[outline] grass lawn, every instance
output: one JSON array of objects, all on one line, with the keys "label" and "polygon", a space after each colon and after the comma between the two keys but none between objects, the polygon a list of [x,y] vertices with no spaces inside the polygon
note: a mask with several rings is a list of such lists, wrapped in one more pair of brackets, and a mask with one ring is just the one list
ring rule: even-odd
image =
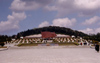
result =
[{"label": "grass lawn", "polygon": [[7,46],[6,46],[1,47],[0,45],[0,48],[7,48]]},{"label": "grass lawn", "polygon": [[66,42],[68,43],[58,43],[59,46],[63,46],[72,45],[80,45],[78,43],[74,42],[68,42],[70,43]]},{"label": "grass lawn", "polygon": [[37,45],[41,43],[39,43],[21,43],[16,46],[39,46]]},{"label": "grass lawn", "polygon": [[[42,43],[21,43],[16,46],[38,46],[38,44],[44,44]],[[73,45],[80,45],[78,43],[74,42],[71,42],[67,43],[53,43],[55,44],[59,44],[57,45],[62,46]],[[52,43],[48,43],[46,44],[50,44]]]}]

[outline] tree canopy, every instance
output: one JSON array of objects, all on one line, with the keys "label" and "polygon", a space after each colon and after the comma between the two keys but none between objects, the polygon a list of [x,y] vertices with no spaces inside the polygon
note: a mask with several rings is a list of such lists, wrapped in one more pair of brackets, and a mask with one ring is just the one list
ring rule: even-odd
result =
[{"label": "tree canopy", "polygon": [[69,36],[73,35],[77,37],[78,36],[82,37],[85,36],[89,36],[87,34],[80,32],[76,30],[71,30],[73,29],[63,27],[53,26],[48,26],[50,27],[45,27],[32,29],[29,29],[26,31],[21,32],[17,34],[17,37],[24,36],[24,37],[30,35],[39,34],[44,31],[55,32],[56,34],[60,34],[71,35]]}]

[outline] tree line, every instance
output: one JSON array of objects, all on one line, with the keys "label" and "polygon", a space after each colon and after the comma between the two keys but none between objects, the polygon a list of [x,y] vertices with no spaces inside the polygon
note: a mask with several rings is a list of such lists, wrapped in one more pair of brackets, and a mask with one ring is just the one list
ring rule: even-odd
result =
[{"label": "tree line", "polygon": [[89,36],[87,34],[80,32],[76,30],[71,30],[73,29],[63,27],[55,26],[48,26],[50,27],[45,27],[32,29],[29,29],[26,31],[21,32],[17,34],[18,39],[21,35],[22,36],[24,37],[30,35],[39,34],[44,31],[55,32],[56,34],[60,34],[71,35],[69,36],[73,35],[77,37],[78,36],[82,37],[85,36]]},{"label": "tree line", "polygon": [[100,33],[94,34],[89,35],[79,31],[70,29],[70,28],[61,27],[57,26],[47,26],[49,27],[45,27],[39,28],[29,29],[25,31],[20,32],[16,35],[9,36],[5,35],[0,35],[0,42],[12,41],[11,40],[12,38],[19,39],[22,35],[23,37],[36,34],[40,34],[41,32],[46,31],[55,32],[57,34],[63,34],[72,36],[73,35],[76,37],[83,37],[85,39],[90,40],[88,39],[96,41],[100,41]]},{"label": "tree line", "polygon": [[0,45],[3,46],[4,46],[4,42],[9,41],[11,41],[11,38],[13,37],[5,35],[0,35]]}]

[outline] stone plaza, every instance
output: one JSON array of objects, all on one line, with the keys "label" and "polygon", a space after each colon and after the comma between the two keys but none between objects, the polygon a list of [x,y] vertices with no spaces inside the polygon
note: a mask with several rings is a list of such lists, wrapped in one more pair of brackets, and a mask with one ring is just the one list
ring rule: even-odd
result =
[{"label": "stone plaza", "polygon": [[1,50],[0,53],[0,63],[99,63],[100,61],[100,53],[96,52],[94,48],[79,46],[33,46],[27,47],[29,46],[25,47],[14,47],[12,46],[10,47],[6,50]]}]

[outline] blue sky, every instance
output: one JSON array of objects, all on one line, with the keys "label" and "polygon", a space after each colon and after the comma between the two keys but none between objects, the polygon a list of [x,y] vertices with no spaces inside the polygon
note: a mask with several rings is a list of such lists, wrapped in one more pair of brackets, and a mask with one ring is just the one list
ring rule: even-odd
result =
[{"label": "blue sky", "polygon": [[0,0],[0,34],[3,35],[3,34],[10,35],[17,34],[19,32],[24,31],[30,29],[41,27],[48,26],[57,26],[64,27],[68,28],[67,27],[72,29],[75,30],[81,31],[88,34],[95,34],[99,32],[100,32],[100,0]]}]

